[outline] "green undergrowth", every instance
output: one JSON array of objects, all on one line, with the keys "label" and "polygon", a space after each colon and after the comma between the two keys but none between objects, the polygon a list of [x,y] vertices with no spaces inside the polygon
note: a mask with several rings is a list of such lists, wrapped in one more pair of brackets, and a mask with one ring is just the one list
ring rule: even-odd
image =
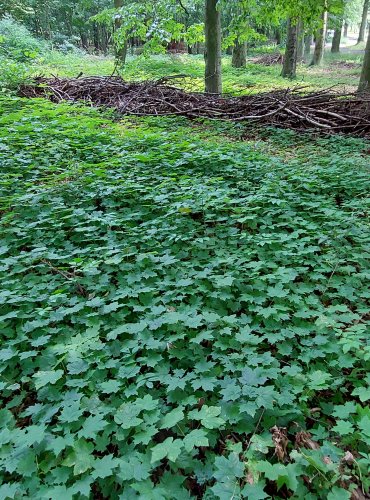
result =
[{"label": "green undergrowth", "polygon": [[0,407],[0,498],[67,499],[99,498],[160,500],[197,498],[214,499],[349,499],[352,490],[369,490],[370,398],[368,315],[369,200],[368,144],[355,138],[320,138],[271,129],[259,132],[218,122],[204,123],[171,118],[113,121],[93,109],[16,98],[0,101],[1,228]]}]

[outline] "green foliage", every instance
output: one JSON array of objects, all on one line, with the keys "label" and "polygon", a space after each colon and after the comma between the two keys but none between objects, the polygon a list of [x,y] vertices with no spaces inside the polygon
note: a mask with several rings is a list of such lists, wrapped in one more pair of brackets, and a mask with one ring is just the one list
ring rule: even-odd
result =
[{"label": "green foliage", "polygon": [[29,32],[25,26],[15,21],[10,16],[4,16],[0,21],[0,92],[11,90],[16,90],[19,86],[26,78],[30,70],[30,64],[45,49],[46,44],[38,40]]},{"label": "green foliage", "polygon": [[126,3],[118,9],[106,9],[91,18],[91,20],[105,25],[113,34],[112,38],[117,49],[122,50],[129,38],[136,38],[142,42],[141,50],[143,55],[147,56],[151,54],[162,53],[166,53],[167,47],[170,42],[174,40],[185,40],[188,44],[193,45],[198,42],[204,41],[204,26],[202,22],[195,23],[187,26],[180,20],[179,11],[181,11],[179,4],[170,0],[162,0],[154,2],[152,1],[141,2],[131,1]]},{"label": "green foliage", "polygon": [[34,59],[45,49],[45,43],[44,43],[37,39],[29,32],[25,26],[17,22],[8,16],[4,16],[0,21],[0,55],[1,55],[15,61],[24,62]]},{"label": "green foliage", "polygon": [[[368,278],[369,236],[367,223],[369,179],[363,150],[369,146],[360,140],[338,138],[314,139],[285,131],[261,131],[259,142],[235,139],[256,131],[222,123],[188,122],[184,119],[110,121],[97,111],[66,104],[56,106],[47,101],[12,98],[0,101],[1,220],[0,413],[0,497],[5,498],[143,498],[148,499],[203,498],[348,498],[351,487],[369,488],[370,411],[366,405],[369,397],[369,338],[363,334],[369,302]],[[285,455],[279,462],[270,428],[286,428],[288,439]],[[300,431],[310,432],[317,450],[297,445]]]},{"label": "green foliage", "polygon": [[18,88],[21,82],[27,78],[28,74],[28,70],[27,66],[22,63],[17,62],[6,57],[0,56],[0,93],[6,92],[10,90],[14,90]]}]

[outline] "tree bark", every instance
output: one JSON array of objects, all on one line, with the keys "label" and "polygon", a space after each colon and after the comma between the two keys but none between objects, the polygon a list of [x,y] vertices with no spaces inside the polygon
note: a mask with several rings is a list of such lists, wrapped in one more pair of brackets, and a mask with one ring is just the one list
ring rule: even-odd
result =
[{"label": "tree bark", "polygon": [[342,32],[342,28],[343,20],[341,20],[341,25],[336,27],[333,38],[332,43],[331,49],[331,53],[339,53],[340,51],[341,36]]},{"label": "tree bark", "polygon": [[311,47],[313,40],[313,36],[310,32],[310,34],[306,34],[304,38],[304,58],[306,62],[309,60],[311,52]]},{"label": "tree bark", "polygon": [[218,0],[205,0],[205,72],[205,88],[206,92],[220,94],[222,90],[221,61],[221,17],[220,12],[217,8]]},{"label": "tree bark", "polygon": [[298,23],[297,32],[297,62],[302,62],[303,58],[304,50],[304,27],[302,19],[300,19]]},{"label": "tree bark", "polygon": [[348,30],[349,26],[348,22],[345,21],[344,26],[343,37],[347,38],[348,36]]},{"label": "tree bark", "polygon": [[233,48],[232,61],[232,67],[239,68],[245,67],[246,63],[246,43],[244,42],[240,42],[236,40]]},{"label": "tree bark", "polygon": [[95,52],[98,53],[100,48],[99,43],[99,34],[97,25],[94,22],[93,29],[93,41]]},{"label": "tree bark", "polygon": [[292,19],[288,19],[287,34],[287,40],[285,53],[283,66],[282,71],[282,76],[288,78],[296,78],[297,53],[298,31],[298,22]]},{"label": "tree bark", "polygon": [[359,91],[370,93],[370,31],[369,29],[368,35],[364,58],[361,76],[360,78]]},{"label": "tree bark", "polygon": [[369,7],[369,0],[364,0],[362,16],[361,24],[360,25],[360,29],[358,37],[357,44],[358,44],[365,41],[365,35],[367,24],[367,19]]},{"label": "tree bark", "polygon": [[316,36],[315,47],[312,61],[311,66],[315,65],[319,65],[322,63],[324,54],[325,46],[325,41],[327,28],[328,14],[326,2],[324,8],[321,18],[321,25],[317,32]]}]

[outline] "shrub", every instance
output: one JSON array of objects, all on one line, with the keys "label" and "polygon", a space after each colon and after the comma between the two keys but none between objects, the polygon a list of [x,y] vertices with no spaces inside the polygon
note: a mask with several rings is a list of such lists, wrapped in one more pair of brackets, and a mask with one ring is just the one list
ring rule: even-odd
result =
[{"label": "shrub", "polygon": [[42,53],[46,48],[46,43],[34,37],[25,26],[17,22],[11,16],[4,16],[0,21],[0,55],[13,60],[21,62],[25,62],[34,59]]},{"label": "shrub", "polygon": [[78,37],[72,36],[74,37],[68,37],[60,33],[55,33],[53,37],[53,47],[64,54],[71,53],[78,55],[84,55],[85,51],[81,49],[77,46],[78,41]]},{"label": "shrub", "polygon": [[26,77],[28,68],[25,64],[13,60],[0,55],[0,92],[4,92],[4,90],[14,90],[18,88],[20,84]]}]

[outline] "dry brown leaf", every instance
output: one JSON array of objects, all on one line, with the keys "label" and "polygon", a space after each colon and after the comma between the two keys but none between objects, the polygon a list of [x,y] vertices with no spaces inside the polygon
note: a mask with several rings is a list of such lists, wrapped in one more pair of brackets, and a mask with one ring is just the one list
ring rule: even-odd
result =
[{"label": "dry brown leaf", "polygon": [[297,447],[301,448],[301,447],[313,450],[316,450],[320,448],[319,444],[311,439],[311,435],[310,433],[305,431],[301,431],[296,434],[295,443]]},{"label": "dry brown leaf", "polygon": [[272,434],[272,439],[275,445],[275,455],[277,456],[278,460],[283,461],[285,458],[287,453],[286,451],[288,443],[287,432],[287,428],[280,428],[275,426],[270,429],[270,431]]},{"label": "dry brown leaf", "polygon": [[366,500],[366,498],[360,488],[358,488],[352,492],[351,496],[351,500]]},{"label": "dry brown leaf", "polygon": [[347,450],[342,460],[343,461],[350,465],[352,465],[354,463],[355,459],[352,453],[348,451]]}]

